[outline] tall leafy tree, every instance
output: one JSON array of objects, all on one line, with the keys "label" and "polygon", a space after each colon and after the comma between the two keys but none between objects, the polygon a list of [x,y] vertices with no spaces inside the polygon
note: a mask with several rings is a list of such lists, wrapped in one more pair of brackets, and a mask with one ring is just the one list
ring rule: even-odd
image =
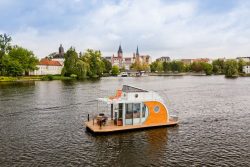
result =
[{"label": "tall leafy tree", "polygon": [[65,56],[64,69],[63,67],[62,73],[63,75],[68,76],[72,75],[73,74],[77,75],[77,69],[78,55],[74,48],[72,47],[68,50],[67,51],[64,56]]},{"label": "tall leafy tree", "polygon": [[171,62],[171,68],[173,72],[178,71],[179,72],[183,72],[184,70],[184,63],[180,61],[175,61]]},{"label": "tall leafy tree", "polygon": [[11,38],[11,37],[6,34],[0,34],[0,48],[2,53],[7,53],[11,48],[11,44],[10,43],[12,39]]},{"label": "tall leafy tree", "polygon": [[3,63],[3,58],[8,52],[11,48],[11,43],[10,45],[11,40],[11,37],[5,34],[0,34],[0,75],[4,75],[5,71],[5,67],[4,67],[5,65]]},{"label": "tall leafy tree", "polygon": [[171,66],[171,62],[163,62],[163,68],[164,72],[168,72],[172,71]]},{"label": "tall leafy tree", "polygon": [[78,78],[79,79],[83,79],[87,78],[87,73],[89,69],[89,65],[85,62],[79,59],[76,64],[76,74]]},{"label": "tall leafy tree", "polygon": [[103,61],[102,62],[101,53],[102,52],[90,49],[88,49],[81,58],[81,60],[82,60],[88,64],[89,64],[88,76],[91,78],[97,78],[102,76],[104,71],[105,65]]},{"label": "tall leafy tree", "polygon": [[241,74],[243,71],[243,67],[248,64],[242,59],[241,58],[238,62],[238,70]]},{"label": "tall leafy tree", "polygon": [[4,55],[3,59],[4,69],[4,75],[11,76],[19,76],[23,75],[24,71],[22,67],[22,65],[18,60],[10,58],[10,56],[8,55]]},{"label": "tall leafy tree", "polygon": [[202,63],[198,62],[193,62],[191,65],[191,70],[194,72],[202,72],[203,70],[203,68]]},{"label": "tall leafy tree", "polygon": [[[36,64],[37,66],[38,60],[33,53],[33,52],[26,49],[18,46],[14,46],[10,51],[9,54],[10,60],[14,62],[16,61],[17,62],[20,64],[23,71],[26,75],[30,72],[28,71],[33,71],[37,69]],[[12,65],[16,64],[18,63],[15,63]]]},{"label": "tall leafy tree", "polygon": [[104,73],[109,73],[111,71],[112,67],[112,66],[111,62],[107,60],[104,58],[102,58],[103,64],[104,62],[104,68],[105,66],[104,71]]},{"label": "tall leafy tree", "polygon": [[213,66],[211,64],[203,62],[204,63],[201,63],[203,71],[207,74],[205,75],[211,75],[213,72]]},{"label": "tall leafy tree", "polygon": [[224,67],[225,72],[225,76],[228,77],[234,77],[238,76],[238,64],[236,60],[227,60],[225,63],[225,69]]},{"label": "tall leafy tree", "polygon": [[120,73],[118,65],[117,67],[115,64],[112,68],[111,73],[113,76],[116,76]]},{"label": "tall leafy tree", "polygon": [[224,69],[225,63],[223,59],[216,59],[218,60],[214,60],[212,63],[213,68],[213,72],[216,74],[220,74],[224,73]]}]

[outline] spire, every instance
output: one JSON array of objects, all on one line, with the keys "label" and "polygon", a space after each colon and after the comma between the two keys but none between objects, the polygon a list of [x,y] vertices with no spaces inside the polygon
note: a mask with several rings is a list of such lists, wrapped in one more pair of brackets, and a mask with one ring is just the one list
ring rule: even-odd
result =
[{"label": "spire", "polygon": [[123,52],[121,46],[121,44],[119,45],[118,54],[121,53],[122,55]]},{"label": "spire", "polygon": [[138,45],[137,46],[136,55],[139,56],[139,52]]},{"label": "spire", "polygon": [[59,51],[59,55],[62,56],[64,55],[64,49],[62,45],[63,44],[60,44]]}]

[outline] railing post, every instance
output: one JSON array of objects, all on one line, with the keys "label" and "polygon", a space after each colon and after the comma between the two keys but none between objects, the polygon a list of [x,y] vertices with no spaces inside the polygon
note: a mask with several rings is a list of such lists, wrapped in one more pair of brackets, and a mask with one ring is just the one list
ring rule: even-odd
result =
[{"label": "railing post", "polygon": [[88,117],[88,123],[89,121],[89,113],[88,115],[87,119]]}]

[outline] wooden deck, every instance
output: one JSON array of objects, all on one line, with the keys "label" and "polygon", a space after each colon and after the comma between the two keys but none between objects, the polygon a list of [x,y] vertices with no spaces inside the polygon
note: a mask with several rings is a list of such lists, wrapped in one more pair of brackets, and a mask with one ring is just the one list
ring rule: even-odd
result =
[{"label": "wooden deck", "polygon": [[158,127],[165,126],[174,126],[178,124],[178,121],[171,119],[170,119],[168,123],[161,124],[145,125],[132,125],[120,126],[114,125],[114,121],[110,120],[109,120],[105,126],[101,126],[101,128],[96,122],[96,120],[94,120],[94,124],[93,125],[93,120],[88,121],[90,122],[85,122],[85,127],[86,125],[87,130],[92,131],[90,132],[98,134],[118,132],[125,131],[129,131],[142,129]]}]

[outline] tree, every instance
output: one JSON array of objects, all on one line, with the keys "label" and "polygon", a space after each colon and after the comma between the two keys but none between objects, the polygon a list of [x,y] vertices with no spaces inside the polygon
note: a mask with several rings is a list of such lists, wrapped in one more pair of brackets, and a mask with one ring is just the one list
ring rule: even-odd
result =
[{"label": "tree", "polygon": [[247,63],[242,59],[241,58],[238,62],[238,70],[241,74],[243,71],[243,66],[247,65]]},{"label": "tree", "polygon": [[237,77],[238,75],[238,64],[236,60],[227,60],[225,63],[225,70],[224,68],[225,72],[225,76],[228,77]]},{"label": "tree", "polygon": [[101,53],[100,51],[96,51],[91,49],[88,49],[80,59],[82,60],[88,64],[89,64],[88,76],[91,78],[97,78],[102,76],[105,68],[105,66],[104,62],[103,62],[101,57]]},{"label": "tree", "polygon": [[150,68],[151,72],[155,72],[157,68],[157,64],[158,65],[157,61],[155,61],[150,64]]},{"label": "tree", "polygon": [[198,62],[193,62],[191,65],[191,71],[196,72],[202,72],[203,70],[202,64]]},{"label": "tree", "polygon": [[116,76],[120,73],[118,65],[117,67],[115,64],[112,68],[111,73],[113,76]]},{"label": "tree", "polygon": [[7,53],[10,49],[11,51],[11,47],[10,43],[12,39],[11,38],[11,37],[6,34],[0,34],[0,48],[2,53]]},{"label": "tree", "polygon": [[177,71],[178,72],[183,72],[184,70],[184,63],[180,61],[175,61],[171,62],[171,68],[173,72]]},{"label": "tree", "polygon": [[157,72],[155,71],[159,72],[163,71],[163,63],[159,61],[153,61],[155,62],[151,63],[150,68],[151,72]]},{"label": "tree", "polygon": [[120,72],[125,72],[126,71],[125,66],[122,66],[122,68],[120,68]]},{"label": "tree", "polygon": [[83,79],[87,78],[87,73],[89,69],[89,65],[83,61],[82,60],[78,60],[76,64],[76,74],[78,79]]},{"label": "tree", "polygon": [[158,61],[157,60],[157,65],[156,69],[158,72],[162,72],[163,70],[163,66],[162,62]]},{"label": "tree", "polygon": [[3,75],[4,73],[4,69],[3,58],[5,55],[11,48],[10,41],[11,43],[11,37],[5,34],[0,34],[0,75]]},{"label": "tree", "polygon": [[26,76],[31,71],[33,71],[37,69],[36,65],[38,64],[38,60],[33,53],[33,52],[26,49],[18,46],[14,46],[10,51],[9,53],[10,61],[16,62],[11,64],[16,65],[19,63],[22,69]]},{"label": "tree", "polygon": [[206,74],[207,75],[211,75],[213,72],[213,66],[211,64],[207,63],[200,63],[202,64],[202,68],[203,70]]},{"label": "tree", "polygon": [[109,73],[111,71],[112,67],[112,66],[111,62],[107,60],[104,58],[102,58],[102,60],[104,64],[104,73]]},{"label": "tree", "polygon": [[163,68],[164,72],[168,72],[172,71],[171,66],[171,62],[163,62]]},{"label": "tree", "polygon": [[72,47],[68,50],[67,51],[64,56],[65,56],[64,67],[62,71],[62,75],[69,76],[72,74],[78,75],[77,74],[77,69],[76,65],[78,61],[78,55],[74,48]]},{"label": "tree", "polygon": [[216,59],[218,60],[214,60],[212,63],[213,68],[213,72],[216,74],[220,74],[224,73],[224,69],[225,63],[223,59]]}]

